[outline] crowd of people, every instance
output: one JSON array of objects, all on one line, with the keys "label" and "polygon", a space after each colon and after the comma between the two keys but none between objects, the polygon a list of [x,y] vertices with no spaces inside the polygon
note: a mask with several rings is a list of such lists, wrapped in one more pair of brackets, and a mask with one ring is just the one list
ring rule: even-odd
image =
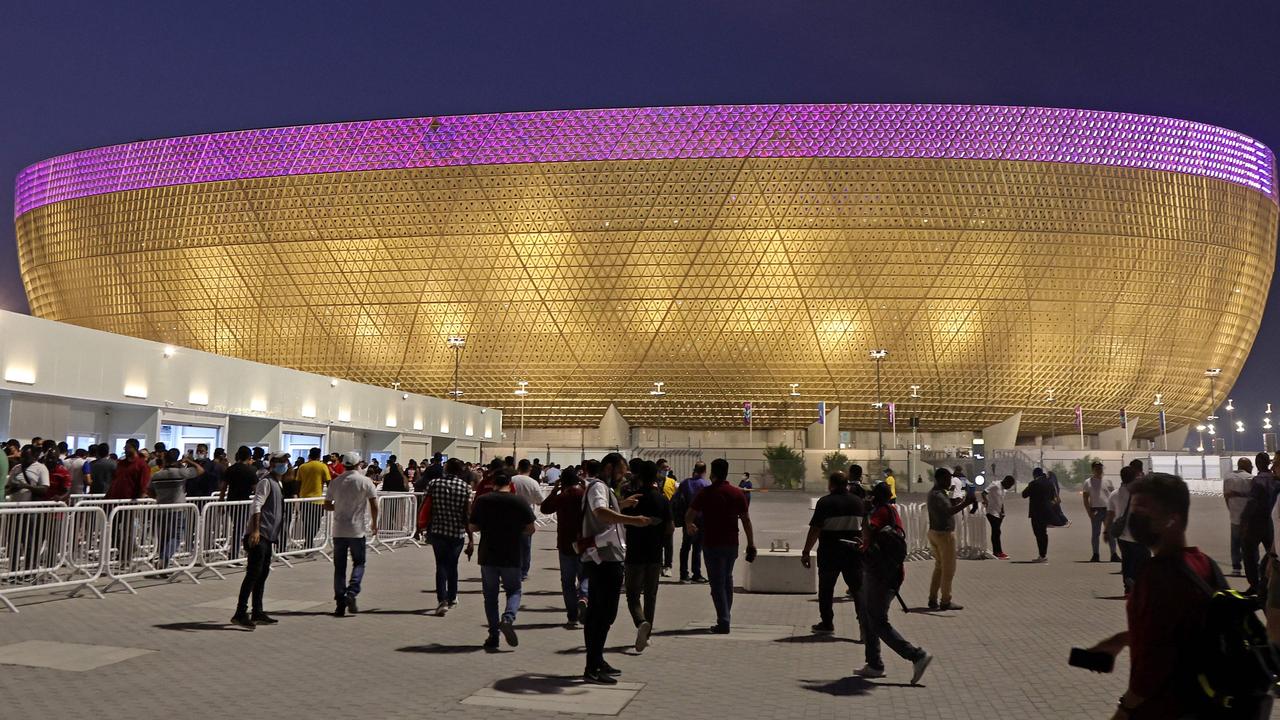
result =
[{"label": "crowd of people", "polygon": [[[565,629],[582,630],[585,648],[584,682],[613,685],[622,672],[605,659],[606,642],[623,601],[636,632],[630,644],[643,653],[656,623],[661,581],[678,561],[678,583],[707,584],[716,620],[705,632],[730,635],[733,627],[734,567],[740,556],[752,563],[757,555],[750,511],[751,477],[730,483],[728,461],[697,462],[688,478],[678,480],[666,461],[627,460],[618,452],[563,468],[509,457],[481,465],[436,456],[402,466],[394,455],[382,467],[354,452],[325,454],[313,447],[305,459],[241,446],[232,457],[202,445],[187,455],[158,443],[150,452],[131,439],[118,458],[104,444],[81,450],[38,438],[25,445],[9,440],[0,459],[8,501],[65,501],[74,492],[97,492],[116,499],[154,498],[161,503],[181,502],[189,494],[252,501],[242,540],[246,569],[232,623],[248,629],[277,622],[264,611],[263,600],[273,552],[286,521],[285,498],[314,498],[332,517],[335,617],[358,613],[368,539],[378,535],[379,491],[419,493],[418,534],[431,545],[435,560],[437,615],[444,616],[458,604],[459,564],[463,555],[479,564],[487,631],[483,648],[518,647],[522,592],[529,575],[538,515],[554,517]],[[1280,664],[1280,565],[1274,548],[1275,526],[1280,520],[1280,486],[1266,452],[1243,459],[1222,482],[1229,518],[1232,575],[1246,577],[1247,590],[1234,594],[1213,559],[1185,543],[1191,496],[1178,476],[1146,472],[1140,459],[1121,468],[1119,488],[1105,477],[1102,462],[1095,463],[1079,494],[1090,529],[1089,562],[1119,562],[1129,629],[1082,651],[1083,665],[1101,671],[1126,646],[1132,658],[1128,686],[1115,712],[1116,718],[1266,717]],[[889,619],[892,603],[901,601],[908,544],[891,471],[868,483],[859,465],[828,477],[828,494],[816,501],[801,556],[805,568],[816,562],[818,635],[835,633],[835,590],[842,580],[852,603],[866,663],[856,673],[866,679],[886,676],[882,644],[911,665],[910,683],[918,684],[934,657],[902,636]],[[937,468],[925,501],[933,563],[925,611],[962,611],[952,595],[956,565],[956,515],[982,511],[990,526],[992,555],[1007,560],[1003,539],[1008,493],[1016,489],[1014,476],[981,485],[957,469]],[[1036,545],[1035,563],[1048,563],[1049,529],[1068,525],[1058,478],[1037,468],[1021,492]],[[1223,679],[1208,662],[1252,669]],[[1254,618],[1254,608],[1264,609],[1265,627]]]}]

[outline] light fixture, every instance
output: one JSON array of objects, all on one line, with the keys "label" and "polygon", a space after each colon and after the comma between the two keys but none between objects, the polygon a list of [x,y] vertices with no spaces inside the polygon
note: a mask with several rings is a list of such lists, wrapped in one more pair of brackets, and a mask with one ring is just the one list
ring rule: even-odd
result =
[{"label": "light fixture", "polygon": [[190,390],[188,397],[188,404],[203,406],[208,405],[208,393],[203,390]]},{"label": "light fixture", "polygon": [[307,418],[315,418],[317,414],[316,406],[312,403],[307,403],[302,406],[300,410],[300,416]]},{"label": "light fixture", "polygon": [[1055,402],[1054,395],[1054,389],[1050,387],[1047,391],[1047,397],[1046,399],[1049,404],[1053,404]]},{"label": "light fixture", "polygon": [[330,387],[335,387],[337,386],[339,381],[335,378],[331,378],[330,383]]},{"label": "light fixture", "polygon": [[1242,420],[1238,420],[1235,422],[1236,428],[1236,432],[1241,433],[1245,432],[1244,422]]},{"label": "light fixture", "polygon": [[1207,429],[1205,425],[1201,424],[1194,426],[1198,433],[1199,432],[1203,432]]},{"label": "light fixture", "polygon": [[338,411],[338,420],[341,422],[351,422],[351,413],[349,408],[340,408]]},{"label": "light fixture", "polygon": [[423,430],[424,424],[423,420],[420,418],[416,418],[413,422],[413,428],[415,431],[419,431]]},{"label": "light fixture", "polygon": [[446,419],[442,419],[440,425],[440,433],[449,433],[449,424]]},{"label": "light fixture", "polygon": [[1270,416],[1264,416],[1262,428],[1265,430],[1269,430],[1273,429]]},{"label": "light fixture", "polygon": [[1225,407],[1225,409],[1230,412],[1235,410],[1232,398],[1228,398],[1228,401]]},{"label": "light fixture", "polygon": [[1163,404],[1162,393],[1155,393],[1155,399],[1153,405],[1158,406],[1162,406]]},{"label": "light fixture", "polygon": [[251,399],[250,406],[250,410],[254,412],[267,412],[267,401],[263,398],[259,397]]},{"label": "light fixture", "polygon": [[396,427],[397,423],[397,417],[393,414],[388,414],[385,420],[385,426],[391,428]]},{"label": "light fixture", "polygon": [[402,393],[401,395],[401,399],[404,400],[408,400],[409,398],[409,394],[407,393]]},{"label": "light fixture", "polygon": [[145,385],[137,384],[127,384],[124,388],[123,392],[124,396],[137,399],[147,399],[147,389]]},{"label": "light fixture", "polygon": [[163,358],[171,358],[175,353],[175,348],[171,346],[165,346],[162,351]]},{"label": "light fixture", "polygon": [[919,398],[920,396],[918,392],[921,387],[920,385],[910,385],[911,394],[910,397],[915,398]]},{"label": "light fixture", "polygon": [[464,337],[458,336],[450,336],[447,340],[447,345],[452,348],[461,348],[465,346],[466,341]]},{"label": "light fixture", "polygon": [[7,382],[30,385],[34,385],[36,380],[35,372],[33,368],[6,367],[4,374],[4,380]]},{"label": "light fixture", "polygon": [[881,360],[887,357],[887,350],[882,348],[878,349],[873,349],[869,351],[869,355],[870,359],[877,360]]},{"label": "light fixture", "polygon": [[1221,368],[1209,368],[1204,371],[1204,376],[1209,377],[1217,377],[1222,373]]},{"label": "light fixture", "polygon": [[880,401],[874,401],[869,404],[874,409],[880,409],[883,407],[884,403]]},{"label": "light fixture", "polygon": [[655,389],[649,391],[649,395],[656,397],[660,397],[666,394],[664,390],[662,389],[666,382],[659,381],[653,383]]},{"label": "light fixture", "polygon": [[1216,435],[1216,425],[1210,422],[1207,426],[1207,432],[1211,435]]},{"label": "light fixture", "polygon": [[798,391],[799,383],[789,383],[790,391],[789,395],[792,397],[800,397],[800,392]]},{"label": "light fixture", "polygon": [[529,382],[525,380],[517,381],[518,388],[513,392],[514,395],[522,397],[526,396],[530,393],[527,389]]}]

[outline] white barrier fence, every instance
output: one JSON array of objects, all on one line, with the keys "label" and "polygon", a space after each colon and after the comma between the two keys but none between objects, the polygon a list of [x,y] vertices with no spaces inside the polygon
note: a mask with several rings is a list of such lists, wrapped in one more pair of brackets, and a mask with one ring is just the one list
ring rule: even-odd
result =
[{"label": "white barrier fence", "polygon": [[381,554],[381,547],[394,552],[395,546],[411,543],[420,547],[415,537],[417,533],[416,524],[419,505],[418,497],[413,493],[380,493],[377,499],[379,511],[378,532],[369,546],[375,552]]},{"label": "white barrier fence", "polygon": [[330,545],[330,535],[331,521],[330,514],[324,510],[323,499],[309,498],[290,498],[283,501],[284,520],[283,531],[277,545],[275,556],[288,566],[292,567],[291,560],[318,554],[331,561],[331,556],[327,549]]},{"label": "white barrier fence", "polygon": [[[953,516],[956,521],[955,537],[958,559],[994,559],[989,548],[989,529],[985,516],[981,511],[970,514],[967,509]],[[907,548],[907,561],[933,559],[932,549],[928,541],[927,532],[929,528],[927,507],[925,503],[900,503],[898,507],[906,534]]]},{"label": "white barrier fence", "polygon": [[250,515],[252,500],[236,501],[214,501],[205,503],[201,511],[197,565],[201,568],[195,577],[203,577],[206,572],[212,573],[220,579],[226,579],[219,568],[243,562],[243,549],[242,540]]},{"label": "white barrier fence", "polygon": [[108,517],[108,536],[106,556],[106,574],[112,580],[103,591],[108,591],[118,583],[131,593],[137,594],[129,580],[147,577],[166,577],[171,581],[184,575],[195,582],[199,582],[191,571],[195,566],[199,554],[197,548],[199,513],[195,505],[190,503],[172,504],[139,503],[130,505],[116,505]]},{"label": "white barrier fence", "polygon": [[86,538],[102,538],[107,517],[101,508],[31,507],[35,503],[24,503],[19,507],[0,508],[0,601],[16,614],[19,610],[6,595],[35,589],[46,590],[71,587],[70,597],[87,588],[100,598],[101,594],[93,585],[103,574],[105,557],[100,543],[87,542]]}]

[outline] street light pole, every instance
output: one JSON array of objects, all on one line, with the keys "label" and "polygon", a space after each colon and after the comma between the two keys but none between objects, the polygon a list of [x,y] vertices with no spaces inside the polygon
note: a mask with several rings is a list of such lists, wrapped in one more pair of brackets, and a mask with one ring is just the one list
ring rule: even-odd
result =
[{"label": "street light pole", "polygon": [[876,371],[876,384],[877,394],[876,398],[877,418],[878,452],[878,464],[877,472],[882,472],[884,467],[883,424],[883,403],[881,393],[881,362],[887,355],[887,350],[881,348],[871,350],[868,355],[875,361]]},{"label": "street light pole", "polygon": [[[1235,408],[1234,407],[1232,398],[1229,398],[1225,409],[1228,411],[1229,415],[1230,426],[1239,430],[1239,424],[1235,421],[1234,412]],[[1230,435],[1230,450],[1233,454],[1236,450],[1235,435]]]},{"label": "street light pole", "polygon": [[452,336],[447,339],[447,344],[454,351],[455,359],[453,378],[453,388],[450,392],[450,394],[456,402],[462,395],[459,384],[460,356],[465,344],[465,338],[460,336]]},{"label": "street light pole", "polygon": [[518,387],[513,393],[520,398],[520,423],[516,438],[513,442],[513,459],[518,456],[517,443],[523,439],[525,408],[525,399],[529,392],[527,389],[528,384],[528,380],[521,380],[517,382]]},{"label": "street light pole", "polygon": [[662,447],[661,438],[662,426],[664,418],[663,409],[661,398],[667,394],[662,389],[666,382],[662,381],[653,382],[654,389],[650,390],[650,394],[659,404],[659,416],[657,432],[657,442],[658,448]]}]

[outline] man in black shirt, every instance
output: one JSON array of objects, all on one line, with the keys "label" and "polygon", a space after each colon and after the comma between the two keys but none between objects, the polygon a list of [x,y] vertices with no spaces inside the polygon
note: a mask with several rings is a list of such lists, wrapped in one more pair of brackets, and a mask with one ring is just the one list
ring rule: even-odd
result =
[{"label": "man in black shirt", "polygon": [[[511,482],[511,475],[504,470],[499,470],[493,478],[494,490],[480,496],[474,501],[468,529],[481,534],[478,560],[481,570],[485,610],[490,634],[483,645],[486,650],[497,650],[499,631],[511,647],[518,646],[518,638],[514,629],[514,622],[521,602],[522,588],[521,574],[522,536],[533,534],[536,530],[535,517],[529,504],[513,493]],[[500,616],[498,610],[498,595],[500,587],[506,594],[505,610]]]},{"label": "man in black shirt", "polygon": [[634,483],[639,497],[635,505],[624,510],[624,514],[653,518],[653,524],[642,526],[627,526],[626,531],[625,579],[624,583],[628,607],[637,631],[635,649],[641,653],[647,646],[655,615],[657,591],[661,574],[664,548],[674,530],[670,504],[661,490],[658,467],[653,461],[641,460],[634,467]]},{"label": "man in black shirt", "polygon": [[[247,501],[251,499],[258,482],[258,474],[252,463],[252,453],[248,447],[241,445],[236,452],[236,462],[230,465],[222,475],[219,486],[219,501]],[[238,539],[242,534],[248,515],[247,509],[235,508],[227,512],[234,526],[231,537]],[[229,560],[238,558],[241,547],[239,542],[231,541],[228,547]]]},{"label": "man in black shirt", "polygon": [[807,568],[811,566],[810,553],[817,542],[818,590],[820,622],[812,626],[813,633],[829,634],[834,632],[833,613],[834,588],[841,576],[854,595],[856,616],[861,620],[862,612],[860,594],[862,570],[857,544],[866,512],[864,499],[850,492],[848,478],[843,472],[836,471],[829,476],[829,494],[819,499],[810,521],[808,533],[801,557],[802,564]]}]

